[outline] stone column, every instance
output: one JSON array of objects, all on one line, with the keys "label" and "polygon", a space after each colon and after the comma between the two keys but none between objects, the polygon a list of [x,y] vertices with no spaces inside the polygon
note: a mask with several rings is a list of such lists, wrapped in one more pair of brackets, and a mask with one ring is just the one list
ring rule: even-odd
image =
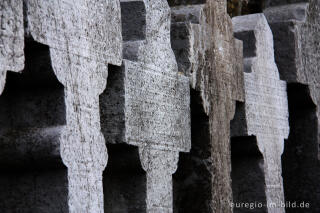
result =
[{"label": "stone column", "polygon": [[[69,55],[62,51],[51,48],[51,58],[54,70],[60,80],[65,86],[66,116],[67,124],[62,133],[60,141],[60,151],[64,163],[68,168],[69,194],[69,204],[70,212],[95,212],[104,213],[103,202],[102,174],[107,164],[108,156],[104,138],[100,131],[99,98],[99,94],[102,93],[106,83],[106,79],[104,76],[94,73],[100,70],[108,71],[107,66],[96,61],[73,55]],[[64,79],[60,77],[66,74],[71,77]]]},{"label": "stone column", "polygon": [[284,141],[289,135],[288,104],[286,89],[286,83],[280,79],[277,67],[275,63],[273,45],[273,38],[271,30],[263,13],[245,16],[233,17],[233,22],[235,37],[243,41],[244,47],[244,61],[245,71],[244,75],[245,95],[245,107],[239,110],[239,113],[245,117],[237,116],[238,120],[234,121],[238,126],[247,128],[237,128],[241,131],[237,131],[233,132],[233,136],[256,136],[259,149],[264,158],[264,164],[266,195],[268,206],[268,212],[277,213],[281,213],[285,212],[284,208],[279,205],[284,204],[284,196],[281,172],[281,156],[283,151]]},{"label": "stone column", "polygon": [[212,148],[210,151],[210,160],[207,167],[212,176],[210,178],[210,195],[206,199],[206,208],[202,211],[209,212],[218,212],[231,213],[232,191],[231,187],[230,132],[230,122],[234,115],[236,100],[243,100],[244,93],[243,86],[242,57],[242,44],[233,37],[231,20],[226,11],[226,1],[220,0],[207,0],[205,4],[190,5],[186,5],[185,1],[176,1],[180,6],[172,8],[174,24],[173,27],[172,39],[175,53],[179,64],[179,71],[185,73],[190,76],[191,85],[194,90],[200,93],[203,108],[206,114],[209,118],[210,131],[209,136]]},{"label": "stone column", "polygon": [[102,173],[107,163],[107,151],[104,138],[101,132],[100,124],[99,95],[105,90],[108,73],[108,62],[117,65],[121,65],[122,45],[120,10],[120,1],[100,1],[94,2],[83,0],[75,2],[66,0],[52,1],[45,1],[33,0],[27,2],[28,14],[28,22],[31,34],[36,41],[49,45],[52,65],[57,78],[65,87],[66,120],[67,124],[62,133],[60,141],[61,154],[64,164],[68,167],[69,197],[69,209],[71,213],[104,213],[102,179]]},{"label": "stone column", "polygon": [[173,199],[172,178],[172,174],[176,171],[179,155],[179,153],[175,151],[168,151],[160,150],[145,148],[140,148],[140,157],[143,168],[147,173],[147,197],[146,201],[147,205],[147,213],[173,213]]},{"label": "stone column", "polygon": [[[162,0],[144,0],[145,12],[141,9],[136,11],[134,23],[144,23],[138,16],[145,14],[145,27],[137,26],[134,32],[134,36],[126,35],[127,40],[124,45],[124,52],[125,58],[122,68],[116,75],[118,84],[108,89],[102,98],[102,104],[105,108],[103,117],[113,122],[104,122],[104,134],[108,141],[115,143],[125,143],[139,147],[141,165],[146,172],[147,180],[146,188],[147,192],[147,213],[173,212],[172,183],[172,175],[176,170],[179,152],[187,152],[191,149],[190,118],[190,105],[189,78],[178,72],[177,63],[171,46],[170,35],[171,12],[167,2]],[[139,2],[124,1],[125,9],[131,3],[133,8],[140,8]],[[126,15],[133,16],[132,14],[123,14],[123,19],[129,22],[133,20],[126,20]],[[137,41],[135,35],[141,35],[141,40]],[[141,28],[145,35],[137,31]],[[114,100],[109,103],[105,100]],[[124,22],[124,27],[129,23]],[[126,33],[130,33],[127,27]]]}]

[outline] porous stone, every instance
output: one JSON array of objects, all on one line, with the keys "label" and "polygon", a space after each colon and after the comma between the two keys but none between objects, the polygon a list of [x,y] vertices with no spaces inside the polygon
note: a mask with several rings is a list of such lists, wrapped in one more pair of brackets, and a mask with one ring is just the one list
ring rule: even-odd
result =
[{"label": "porous stone", "polygon": [[4,0],[0,2],[0,95],[4,89],[6,78],[6,72],[9,71],[17,72],[21,71],[24,67],[24,38],[23,15],[23,2],[20,0]]},{"label": "porous stone", "polygon": [[104,90],[108,73],[108,64],[120,65],[122,60],[122,44],[120,10],[120,1],[97,1],[93,3],[87,0],[76,1],[70,0],[48,1],[31,0],[26,2],[28,28],[32,37],[37,41],[50,47],[50,52],[53,69],[59,81],[64,85],[65,93],[66,117],[66,125],[61,134],[60,141],[60,151],[64,164],[68,167],[69,211],[74,213],[103,212],[103,198],[102,173],[107,163],[107,152],[104,139],[100,129],[99,102],[99,96]]},{"label": "porous stone", "polygon": [[[285,5],[267,8],[264,12],[270,25],[274,35],[276,63],[278,64],[281,79],[287,81],[288,85],[288,95],[290,122],[291,129],[288,141],[286,142],[282,159],[285,196],[287,201],[308,202],[310,207],[303,210],[305,212],[316,212],[320,210],[318,203],[319,197],[319,186],[318,181],[320,176],[319,163],[319,139],[318,135],[319,123],[319,105],[320,101],[319,90],[319,82],[320,78],[319,71],[319,38],[320,2],[317,0],[311,0],[306,3],[292,4]],[[288,207],[287,212],[299,212],[300,210]]]},{"label": "porous stone", "polygon": [[[245,107],[240,108],[238,112],[240,116],[234,116],[239,120],[234,121],[232,130],[232,136],[250,136],[254,135],[257,139],[258,147],[264,158],[264,170],[266,189],[266,195],[268,206],[268,212],[285,212],[281,205],[284,201],[283,183],[281,172],[281,157],[284,145],[284,141],[288,136],[289,132],[288,109],[288,105],[286,89],[286,82],[280,80],[279,73],[274,59],[273,38],[271,30],[264,15],[262,14],[256,14],[252,15],[240,16],[232,18],[235,37],[243,41],[244,47],[244,63],[245,71],[244,75],[245,95]],[[272,204],[277,204],[276,208]]]},{"label": "porous stone", "polygon": [[[208,196],[204,198],[203,203],[205,203],[201,208],[201,212],[232,212],[231,206],[232,196],[230,171],[231,173],[230,146],[230,121],[234,116],[236,100],[243,100],[244,93],[243,86],[242,59],[242,44],[233,37],[231,20],[226,11],[226,1],[220,0],[207,0],[205,4],[197,5],[183,5],[172,7],[173,31],[171,35],[173,46],[179,65],[179,71],[184,73],[191,78],[191,87],[200,93],[201,100],[203,109],[208,118],[209,135],[211,148],[210,153],[205,164],[209,174],[210,174],[208,188],[210,192]],[[185,204],[184,212],[189,212],[187,205],[192,209],[191,204]]]},{"label": "porous stone", "polygon": [[[172,175],[177,167],[179,152],[188,152],[191,146],[190,123],[190,110],[189,79],[181,73],[178,73],[178,66],[173,52],[171,48],[170,34],[171,14],[167,1],[157,0],[145,1],[145,14],[142,9],[134,11],[137,15],[123,14],[135,17],[140,16],[145,17],[145,27],[142,21],[138,21],[135,30],[127,31],[128,35],[124,35],[125,38],[131,38],[124,43],[124,61],[121,69],[113,73],[113,84],[109,86],[100,98],[102,125],[107,143],[119,144],[125,143],[139,147],[140,159],[143,168],[146,172],[147,180],[146,208],[148,213],[172,212]],[[123,1],[121,5],[125,5],[132,4],[135,9],[140,1]],[[137,32],[145,32],[145,38],[143,33],[137,38]],[[124,21],[123,26],[128,25]],[[122,20],[127,20],[123,16]]]}]

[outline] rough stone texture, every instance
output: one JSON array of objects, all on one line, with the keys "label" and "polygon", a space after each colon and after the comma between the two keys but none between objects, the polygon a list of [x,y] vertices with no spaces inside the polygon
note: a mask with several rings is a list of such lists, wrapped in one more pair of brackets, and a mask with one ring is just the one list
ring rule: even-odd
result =
[{"label": "rough stone texture", "polygon": [[[190,126],[190,110],[189,79],[182,74],[178,72],[178,67],[171,46],[170,35],[171,13],[167,1],[157,0],[148,1],[144,0],[145,10],[128,11],[123,16],[129,15],[136,18],[136,20],[130,20],[123,18],[123,26],[127,26],[127,20],[136,23],[136,28],[131,30],[126,28],[128,35],[124,34],[124,38],[130,38],[124,45],[124,60],[122,68],[113,73],[112,82],[100,99],[102,128],[107,142],[115,144],[125,143],[139,147],[139,153],[142,167],[146,172],[146,213],[172,212],[172,175],[175,171],[177,166],[179,151],[186,152],[190,150],[191,143]],[[121,5],[136,8],[140,5],[139,1],[123,1]],[[145,26],[141,20],[145,19]]]},{"label": "rough stone texture", "polygon": [[[319,40],[320,1],[312,0],[308,4],[304,3],[287,5],[267,8],[264,12],[269,22],[274,35],[276,61],[279,68],[280,75],[282,79],[288,82],[289,110],[291,130],[288,141],[285,146],[283,158],[283,173],[285,192],[286,201],[309,202],[312,208],[302,210],[305,212],[315,212],[320,211],[319,202],[319,186],[318,181],[320,176],[318,155],[319,151],[319,105],[320,101],[319,92],[319,47],[320,49]],[[301,210],[290,208],[286,212],[298,212]]]},{"label": "rough stone texture", "polygon": [[[217,1],[209,0],[204,5],[182,6],[172,8],[174,21],[172,37],[173,47],[179,62],[179,70],[190,76],[192,88],[199,92],[202,100],[202,106],[206,115],[209,117],[209,135],[211,148],[210,156],[208,157],[207,168],[211,182],[208,186],[211,192],[210,197],[206,197],[203,202],[207,203],[202,212],[232,212],[230,204],[232,199],[231,180],[230,174],[231,170],[230,149],[230,120],[233,118],[235,110],[235,100],[243,100],[243,94],[242,47],[241,42],[236,41],[233,37],[231,20],[226,11],[226,1],[219,0]],[[189,212],[187,206],[183,212]],[[180,193],[184,193],[182,189]]]},{"label": "rough stone texture", "polygon": [[0,3],[0,95],[5,87],[6,73],[8,71],[12,71],[17,72],[21,71],[24,67],[24,50],[23,52],[24,44],[24,39],[23,16],[23,2],[20,0],[2,0]]},{"label": "rough stone texture", "polygon": [[[244,42],[244,63],[245,71],[244,75],[245,95],[245,107],[242,107],[243,112],[238,112],[243,116],[235,116],[239,121],[234,121],[236,125],[232,128],[234,136],[248,136],[252,135],[256,136],[259,149],[263,155],[267,203],[275,203],[279,206],[284,202],[283,183],[281,173],[281,157],[284,145],[284,140],[289,136],[288,105],[286,90],[286,82],[280,80],[279,73],[274,59],[273,38],[271,30],[264,15],[262,14],[253,14],[255,15],[240,16],[232,18],[235,37]],[[275,208],[269,205],[268,212],[284,212],[284,208],[279,207]],[[237,128],[245,126],[247,129],[241,128]]]},{"label": "rough stone texture", "polygon": [[104,138],[100,130],[99,101],[99,96],[104,90],[108,73],[108,63],[121,65],[122,38],[121,34],[120,1],[97,1],[93,3],[87,0],[76,1],[70,0],[48,1],[31,0],[26,2],[28,29],[35,40],[49,46],[53,69],[59,81],[63,84],[65,89],[66,121],[67,125],[63,130],[60,140],[61,155],[64,163],[68,167],[69,209],[71,213],[103,212],[103,198],[102,173],[107,163],[107,151]]}]

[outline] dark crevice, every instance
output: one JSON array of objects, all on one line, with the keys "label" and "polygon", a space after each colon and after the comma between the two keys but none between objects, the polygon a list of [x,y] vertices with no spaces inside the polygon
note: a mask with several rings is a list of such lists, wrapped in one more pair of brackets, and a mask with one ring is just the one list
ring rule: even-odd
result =
[{"label": "dark crevice", "polygon": [[263,157],[258,147],[256,137],[252,136],[245,136],[243,137],[233,137],[231,140],[231,151],[232,171],[231,175],[232,179],[232,185],[234,209],[234,213],[263,213],[267,212],[265,207],[259,208],[254,207],[254,208],[249,207],[241,206],[241,204],[248,203],[259,203],[266,204],[266,198],[264,168],[264,162]]},{"label": "dark crevice", "polygon": [[1,171],[0,180],[0,208],[2,213],[16,213],[20,212],[31,213],[41,213],[45,212],[58,213],[68,213],[67,194],[67,169],[63,164],[60,156],[59,145],[59,139],[62,127],[66,123],[65,118],[64,87],[58,81],[52,69],[49,51],[49,47],[38,43],[28,38],[25,43],[25,69],[20,73],[8,72],[4,91],[0,97],[0,167]]},{"label": "dark crevice", "polygon": [[192,213],[196,212],[207,213],[212,212],[210,207],[212,198],[211,189],[212,191],[211,182],[212,173],[210,170],[211,148],[209,126],[209,117],[205,114],[200,93],[192,89],[191,92],[191,125],[192,147],[190,153],[180,153],[178,168],[177,172],[173,175],[174,185],[174,213]]},{"label": "dark crevice", "polygon": [[104,204],[105,212],[112,213],[146,213],[146,174],[142,167],[140,162],[138,148],[134,146],[132,146],[125,144],[109,144],[107,145],[109,156],[107,167],[103,175],[104,197],[105,202]]},{"label": "dark crevice", "polygon": [[[288,85],[289,120],[290,128],[290,134],[288,139],[285,143],[284,154],[283,152],[282,159],[283,177],[285,196],[286,201],[300,203],[304,202],[310,204],[311,208],[306,208],[302,211],[306,213],[320,212],[320,205],[318,204],[320,199],[320,185],[319,187],[320,173],[318,155],[318,119],[316,115],[316,106],[313,102],[310,96],[310,92],[308,86],[296,83]],[[301,212],[301,209],[293,208],[287,208],[286,213],[296,213]]]}]

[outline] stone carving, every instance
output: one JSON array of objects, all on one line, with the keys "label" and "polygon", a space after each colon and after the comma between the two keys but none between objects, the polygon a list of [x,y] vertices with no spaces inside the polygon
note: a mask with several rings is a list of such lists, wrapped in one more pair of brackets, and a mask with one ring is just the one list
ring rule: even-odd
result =
[{"label": "stone carving", "polygon": [[[320,2],[316,0],[304,1],[306,3],[291,4],[278,6],[267,8],[264,12],[270,25],[274,35],[276,62],[279,68],[280,78],[288,82],[288,93],[290,120],[290,127],[291,129],[288,141],[285,145],[283,157],[283,174],[286,201],[308,202],[311,207],[303,212],[315,212],[320,211],[319,201],[319,179],[320,175],[319,164],[319,136],[317,132],[319,131],[319,117],[320,113],[319,106],[320,102],[319,89],[320,74],[319,73],[319,51],[320,47],[319,42],[320,37],[319,33],[320,7]],[[287,212],[300,212],[296,209],[287,209]]]},{"label": "stone carving", "polygon": [[66,121],[67,125],[64,129],[60,138],[60,151],[64,163],[68,168],[69,196],[69,210],[74,213],[103,212],[103,198],[102,173],[107,163],[107,151],[104,138],[100,130],[99,96],[104,90],[108,73],[108,64],[120,65],[122,60],[122,44],[120,10],[120,2],[100,0],[95,2],[84,0],[79,1],[67,0],[49,1],[31,0],[26,2],[28,27],[33,38],[37,41],[50,47],[50,52],[53,69],[58,79],[65,86]]},{"label": "stone carving", "polygon": [[206,197],[206,206],[200,212],[232,212],[230,203],[232,199],[231,180],[230,173],[231,169],[230,154],[230,121],[234,116],[236,100],[243,100],[244,93],[243,88],[242,57],[242,48],[241,43],[233,38],[231,19],[226,12],[226,1],[220,0],[207,0],[205,4],[173,7],[172,10],[174,20],[172,37],[174,50],[179,64],[179,70],[190,76],[192,88],[199,92],[202,100],[202,105],[206,114],[209,118],[209,136],[211,143],[210,157],[208,159],[207,165],[210,175],[210,197]]},{"label": "stone carving", "polygon": [[237,116],[236,126],[233,130],[233,136],[256,136],[259,149],[264,158],[264,167],[266,190],[266,197],[269,204],[277,203],[277,207],[269,207],[268,212],[284,212],[284,208],[279,205],[284,202],[283,184],[281,173],[281,157],[284,145],[284,141],[288,136],[289,132],[288,113],[288,105],[286,89],[286,82],[280,80],[278,70],[274,60],[273,39],[271,30],[263,13],[251,15],[234,17],[232,20],[235,37],[243,41],[244,47],[244,63],[245,71],[244,75],[245,95],[245,107],[242,108],[243,112],[237,112],[245,117]]},{"label": "stone carving", "polygon": [[[122,69],[118,71],[114,86],[107,89],[106,93],[102,95],[100,103],[102,107],[102,125],[107,143],[127,143],[139,147],[140,158],[142,166],[147,174],[147,212],[172,212],[172,175],[176,170],[179,155],[179,151],[186,152],[190,151],[190,110],[189,79],[181,73],[178,73],[178,68],[170,41],[170,9],[166,1],[158,0],[144,0],[146,26],[136,26],[136,28],[145,28],[145,40],[143,35],[144,29],[140,30],[143,33],[131,32],[143,36],[140,41],[132,35],[125,35],[124,38],[129,38],[125,43],[124,55],[126,59],[123,63]],[[129,4],[131,1],[123,1],[122,5]],[[132,7],[139,2],[131,2]],[[144,23],[142,20],[136,23]],[[126,26],[126,22],[122,23]]]},{"label": "stone carving", "polygon": [[21,71],[24,67],[24,39],[23,16],[23,2],[19,0],[2,0],[0,3],[0,95],[5,87],[6,73],[8,71],[12,71],[17,72]]}]

